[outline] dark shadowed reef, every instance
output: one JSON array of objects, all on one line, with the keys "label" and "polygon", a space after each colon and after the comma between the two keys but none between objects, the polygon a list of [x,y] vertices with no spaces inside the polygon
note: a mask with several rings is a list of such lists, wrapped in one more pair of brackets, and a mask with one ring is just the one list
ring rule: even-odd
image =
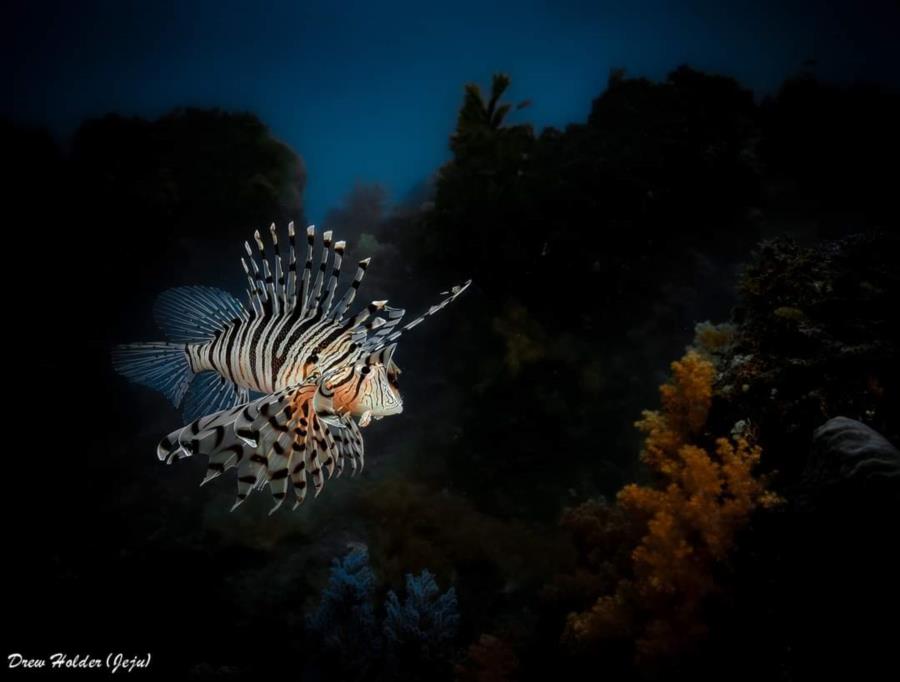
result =
[{"label": "dark shadowed reef", "polygon": [[[400,343],[406,412],[369,428],[364,476],[331,482],[323,495],[296,512],[266,517],[268,500],[254,500],[230,515],[231,480],[197,489],[204,464],[192,461],[165,468],[153,456],[157,439],[177,425],[178,415],[162,398],[114,377],[107,356],[112,343],[152,338],[152,296],[168,287],[199,282],[241,293],[240,243],[256,227],[303,220],[304,163],[253,115],[181,109],[154,121],[109,116],[85,122],[69,141],[3,123],[14,309],[7,317],[14,379],[7,431],[10,591],[6,610],[21,650],[154,652],[156,672],[201,679],[251,679],[288,672],[296,679],[421,679],[498,680],[574,678],[585,666],[612,679],[675,677],[805,680],[836,668],[865,680],[889,655],[892,632],[879,622],[897,606],[898,439],[899,217],[896,197],[900,95],[870,87],[837,87],[798,76],[762,102],[733,79],[680,67],[659,83],[614,72],[586,121],[538,132],[525,123],[528,105],[505,102],[506,78],[466,89],[450,144],[453,157],[404,204],[390,207],[379,187],[358,187],[328,220],[353,257],[374,256],[361,296],[419,310],[452,282],[475,280],[463,298]],[[339,655],[346,633],[358,633],[353,658]]]}]

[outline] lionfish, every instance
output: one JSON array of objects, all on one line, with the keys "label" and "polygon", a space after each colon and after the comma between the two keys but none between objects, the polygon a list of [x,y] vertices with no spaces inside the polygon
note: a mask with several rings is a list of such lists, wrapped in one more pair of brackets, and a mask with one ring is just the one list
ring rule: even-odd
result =
[{"label": "lionfish", "polygon": [[237,466],[238,493],[232,511],[254,490],[270,487],[277,511],[287,497],[289,480],[298,506],[305,500],[309,478],[318,497],[329,477],[341,474],[348,463],[354,475],[364,467],[364,446],[360,430],[373,420],[403,412],[394,353],[400,336],[456,299],[471,284],[471,280],[442,293],[443,298],[420,316],[401,326],[405,311],[377,299],[353,314],[351,308],[371,259],[359,260],[354,278],[340,297],[336,297],[346,243],[332,240],[332,231],[324,231],[318,266],[314,268],[315,226],[306,228],[306,262],[299,276],[294,224],[288,224],[286,258],[280,248],[276,225],[270,227],[272,256],[258,230],[254,234],[256,251],[245,241],[246,258],[240,258],[248,283],[246,306],[224,290],[203,286],[185,286],[162,292],[154,306],[154,319],[169,341],[120,345],[113,352],[113,366],[125,378],[163,393],[176,408],[181,407],[186,425],[165,436],[156,448],[159,459],[169,464],[191,455],[208,456],[207,472],[202,485]]}]

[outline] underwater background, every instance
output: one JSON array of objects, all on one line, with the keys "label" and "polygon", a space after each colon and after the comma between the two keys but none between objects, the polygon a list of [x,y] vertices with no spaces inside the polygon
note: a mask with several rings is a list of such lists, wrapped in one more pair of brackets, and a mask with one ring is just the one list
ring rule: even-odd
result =
[{"label": "underwater background", "polygon": [[[394,62],[434,59],[422,43],[393,49],[388,30],[372,36],[300,107],[338,112],[304,119],[316,165],[286,139],[288,112],[267,121],[259,92],[310,84],[310,75],[258,61],[260,91],[195,68],[212,42],[240,32],[247,5],[210,6],[209,30],[193,36],[179,10],[46,3],[16,7],[5,26],[4,75],[11,87],[0,128],[6,168],[7,340],[6,653],[153,654],[152,667],[132,674],[177,679],[419,680],[668,679],[885,679],[897,638],[900,514],[900,203],[900,96],[896,45],[884,41],[899,14],[890,2],[865,11],[803,2],[756,16],[772,44],[755,43],[751,28],[723,62],[716,41],[689,22],[667,39],[697,46],[637,57],[659,31],[567,2],[547,27],[530,9],[443,8],[421,24],[466,52],[459,65],[421,77],[442,84],[417,111],[414,86],[391,76]],[[206,464],[194,457],[167,468],[155,458],[156,443],[182,422],[163,397],[113,374],[108,351],[118,343],[161,338],[151,314],[154,297],[169,287],[198,283],[243,293],[242,242],[257,228],[292,221],[334,231],[352,258],[374,257],[358,302],[384,298],[415,313],[451,284],[473,278],[472,287],[443,313],[403,337],[395,359],[402,369],[403,414],[367,427],[365,472],[330,482],[323,496],[269,517],[269,495],[254,495],[234,514],[232,475],[198,489]],[[611,35],[636,41],[611,64],[584,47],[598,39],[572,27],[600,25]],[[360,17],[314,9],[306,19],[324,31],[360,31]],[[262,52],[283,8],[245,24],[248,45]],[[406,36],[413,11],[405,6],[379,17]],[[546,106],[570,90],[584,99],[582,109]],[[372,148],[336,140],[352,125],[353,135],[379,138]],[[710,32],[728,18],[697,4]],[[496,39],[491,50],[467,49],[485,34]],[[380,90],[362,84],[369,69],[381,73]],[[547,36],[523,50],[519,37]]]}]

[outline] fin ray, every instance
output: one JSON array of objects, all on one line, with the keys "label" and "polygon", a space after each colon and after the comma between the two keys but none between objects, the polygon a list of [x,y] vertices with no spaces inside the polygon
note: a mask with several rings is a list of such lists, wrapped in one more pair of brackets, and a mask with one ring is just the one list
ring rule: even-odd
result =
[{"label": "fin ray", "polygon": [[181,343],[203,343],[212,339],[236,318],[246,318],[247,313],[243,305],[229,293],[213,287],[199,286],[186,286],[165,290],[156,300],[153,312],[157,324],[170,341]]},{"label": "fin ray", "polygon": [[180,405],[195,375],[191,367],[189,358],[185,345],[162,342],[141,343],[120,345],[113,350],[112,357],[113,366],[116,371],[133,382],[146,386],[163,394],[176,408]]}]

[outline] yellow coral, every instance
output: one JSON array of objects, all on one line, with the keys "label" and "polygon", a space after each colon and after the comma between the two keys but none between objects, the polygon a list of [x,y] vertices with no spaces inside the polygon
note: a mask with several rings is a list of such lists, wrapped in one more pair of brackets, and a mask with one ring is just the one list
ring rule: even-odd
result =
[{"label": "yellow coral", "polygon": [[774,315],[785,320],[797,322],[803,321],[806,317],[802,310],[794,307],[784,306],[774,309]]},{"label": "yellow coral", "polygon": [[[700,430],[706,422],[712,399],[715,368],[713,364],[695,351],[691,350],[682,359],[671,363],[672,382],[660,387],[664,421],[668,431],[682,439]],[[636,425],[646,432],[642,425],[643,420]]]},{"label": "yellow coral", "polygon": [[735,326],[730,323],[713,324],[708,321],[695,324],[695,335],[694,342],[697,347],[705,353],[712,355],[716,355],[724,353],[731,345],[735,341],[736,330]]},{"label": "yellow coral", "polygon": [[717,588],[713,575],[715,564],[728,556],[736,534],[757,507],[778,503],[778,497],[765,489],[764,481],[752,472],[760,457],[761,449],[743,438],[718,438],[708,447],[704,445],[703,434],[713,397],[714,365],[695,351],[690,351],[680,360],[672,363],[672,380],[660,388],[662,410],[645,412],[636,426],[646,434],[641,459],[656,477],[656,486],[628,484],[617,495],[618,506],[627,514],[645,524],[644,535],[632,553],[633,581],[621,581],[614,595],[601,596],[590,611],[570,616],[567,633],[578,640],[607,636],[617,625],[622,629],[631,623],[635,612],[643,614],[643,626],[639,627],[637,649],[640,656],[652,657],[676,651],[706,632],[701,617],[701,602]]}]

